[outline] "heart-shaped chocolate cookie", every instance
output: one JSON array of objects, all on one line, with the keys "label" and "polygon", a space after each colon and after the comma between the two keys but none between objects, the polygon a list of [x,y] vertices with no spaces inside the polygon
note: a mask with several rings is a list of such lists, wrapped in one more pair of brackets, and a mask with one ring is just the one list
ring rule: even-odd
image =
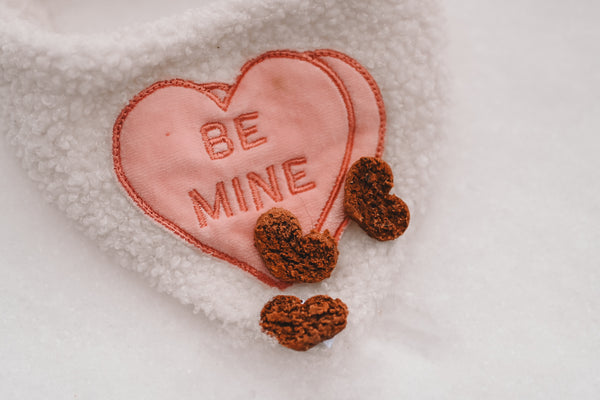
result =
[{"label": "heart-shaped chocolate cookie", "polygon": [[273,208],[260,216],[257,222],[254,233],[254,242],[269,272],[278,279],[285,282],[297,282],[312,283],[321,281],[329,277],[336,264],[338,256],[336,241],[327,230],[322,233],[313,230],[308,235],[303,235],[299,220],[289,211],[281,208]]},{"label": "heart-shaped chocolate cookie", "polygon": [[312,297],[303,303],[298,297],[281,295],[275,297],[264,306],[261,313],[260,325],[265,332],[275,337],[281,345],[299,351],[305,351],[325,340],[332,338],[345,328],[348,310],[345,304],[339,299],[335,299],[322,295]]},{"label": "heart-shaped chocolate cookie", "polygon": [[371,237],[383,241],[395,239],[404,233],[408,226],[410,218],[410,213],[407,205],[398,197],[389,193],[393,185],[393,175],[390,166],[379,158],[363,157],[352,165],[346,177],[344,192],[344,209],[348,216],[359,224],[362,229]]}]

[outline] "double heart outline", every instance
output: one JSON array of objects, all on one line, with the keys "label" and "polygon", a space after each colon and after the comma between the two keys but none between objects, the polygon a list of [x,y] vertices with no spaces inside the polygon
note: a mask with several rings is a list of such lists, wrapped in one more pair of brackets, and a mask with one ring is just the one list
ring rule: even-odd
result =
[{"label": "double heart outline", "polygon": [[[343,159],[336,181],[322,210],[314,229],[320,231],[341,189],[351,158],[355,132],[355,118],[353,104],[347,89],[337,74],[323,61],[318,57],[332,57],[340,59],[345,62],[362,75],[369,85],[375,97],[379,110],[380,122],[376,152],[376,156],[380,157],[383,150],[383,142],[385,131],[386,120],[382,97],[379,88],[370,74],[357,62],[346,55],[336,51],[327,49],[301,53],[289,50],[283,50],[271,51],[249,61],[241,68],[241,72],[232,85],[218,82],[199,84],[189,80],[175,79],[156,82],[133,97],[117,118],[113,127],[112,153],[115,172],[119,181],[129,196],[143,212],[187,242],[200,249],[204,252],[233,264],[269,285],[283,290],[292,284],[282,282],[246,263],[203,243],[192,235],[167,218],[155,211],[135,190],[127,178],[122,166],[120,139],[121,131],[128,115],[136,106],[139,102],[159,89],[173,86],[193,89],[203,94],[209,98],[223,111],[227,110],[241,81],[249,70],[256,65],[270,58],[287,58],[300,60],[308,62],[321,69],[333,81],[345,104],[348,118],[348,136]],[[345,218],[336,230],[334,237],[338,242],[350,219]],[[223,91],[225,95],[221,98],[215,94],[215,90]]]}]

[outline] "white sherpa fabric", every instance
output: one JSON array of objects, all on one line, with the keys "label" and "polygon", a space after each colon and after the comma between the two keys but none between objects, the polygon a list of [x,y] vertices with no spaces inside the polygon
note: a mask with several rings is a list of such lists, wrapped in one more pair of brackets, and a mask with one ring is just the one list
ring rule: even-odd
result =
[{"label": "white sherpa fabric", "polygon": [[263,304],[279,293],[236,267],[200,252],[149,218],[129,198],[117,180],[113,168],[111,148],[113,122],[131,97],[156,81],[179,78],[200,82],[233,82],[244,62],[269,50],[289,49],[298,51],[331,48],[355,58],[372,73],[382,92],[388,117],[384,157],[395,173],[395,192],[407,202],[413,215],[408,233],[394,242],[382,243],[370,239],[352,223],[341,239],[339,263],[331,278],[319,284],[295,285],[284,292],[306,298],[320,293],[342,299],[350,309],[348,328],[338,337],[344,341],[357,335],[377,311],[379,303],[393,287],[390,283],[402,268],[411,268],[410,253],[428,197],[428,184],[440,130],[443,88],[440,82],[440,52],[441,24],[437,0],[256,0],[215,3],[175,16],[102,34],[83,35],[55,33],[15,16],[0,7],[0,119],[6,123],[1,128],[32,179],[39,183],[43,196],[79,223],[86,235],[113,254],[116,263],[141,273],[152,285],[220,322],[236,344],[267,337],[259,331],[258,317]]}]

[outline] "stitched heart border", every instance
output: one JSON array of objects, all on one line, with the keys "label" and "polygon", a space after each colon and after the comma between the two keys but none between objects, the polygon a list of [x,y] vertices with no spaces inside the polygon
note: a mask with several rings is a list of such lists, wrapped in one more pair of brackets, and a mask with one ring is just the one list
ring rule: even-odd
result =
[{"label": "stitched heart border", "polygon": [[[160,89],[172,86],[189,88],[198,91],[212,100],[222,110],[226,112],[239,84],[250,69],[267,59],[274,58],[287,58],[306,61],[319,68],[333,81],[342,98],[346,108],[348,119],[348,133],[342,162],[337,175],[335,183],[322,209],[318,220],[313,229],[320,231],[331,209],[334,202],[339,195],[341,187],[351,159],[354,141],[355,129],[354,109],[350,95],[344,83],[336,73],[319,57],[331,57],[339,59],[345,62],[357,71],[369,84],[377,103],[380,119],[378,134],[377,151],[378,156],[383,151],[383,138],[385,130],[385,113],[380,93],[375,82],[365,69],[349,57],[341,53],[331,50],[320,50],[302,53],[286,50],[268,52],[247,62],[241,69],[241,73],[233,85],[217,82],[201,84],[180,79],[175,79],[157,82],[136,95],[122,111],[116,121],[113,128],[113,159],[116,175],[129,196],[146,214],[187,242],[207,253],[235,265],[271,286],[283,289],[290,285],[280,281],[249,264],[217,249],[203,242],[152,208],[137,192],[128,179],[122,167],[120,138],[123,125],[127,117],[140,101]],[[338,241],[349,220],[343,219],[335,231],[335,236]],[[224,96],[218,96],[215,91],[223,92]]]}]

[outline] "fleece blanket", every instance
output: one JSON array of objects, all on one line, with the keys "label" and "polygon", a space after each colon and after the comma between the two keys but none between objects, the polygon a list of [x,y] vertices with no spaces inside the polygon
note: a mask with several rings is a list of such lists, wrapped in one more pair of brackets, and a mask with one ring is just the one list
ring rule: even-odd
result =
[{"label": "fleece blanket", "polygon": [[[391,295],[382,297],[375,318],[365,319],[366,328],[349,327],[337,336],[331,349],[315,348],[301,354],[254,338],[238,349],[229,345],[238,335],[222,335],[221,323],[164,293],[157,293],[137,271],[118,267],[121,256],[113,251],[103,251],[77,220],[65,217],[55,201],[45,202],[44,167],[36,167],[33,152],[29,149],[24,170],[17,155],[24,154],[25,146],[0,139],[0,222],[0,399],[449,399],[590,399],[600,399],[600,291],[600,228],[600,171],[598,167],[600,68],[599,1],[564,2],[541,0],[446,0],[448,65],[452,73],[452,100],[449,110],[448,139],[442,143],[445,161],[423,202],[405,236],[390,246],[402,246],[403,260]],[[117,30],[176,14],[188,7],[205,6],[206,1],[110,0],[1,0],[15,6],[19,20],[29,19],[37,30],[65,33],[52,36],[56,46],[76,32],[85,34],[80,45],[93,41],[94,33]],[[374,76],[384,96],[389,123],[396,119],[387,101],[391,94],[378,69],[348,50]],[[116,115],[138,91],[153,83],[148,78],[114,105]],[[384,157],[390,157],[390,138],[398,133],[387,129]],[[403,3],[407,14],[421,7],[418,1]],[[211,81],[231,83],[235,76],[211,77]],[[12,116],[3,114],[0,127],[12,124]],[[99,141],[104,148],[110,144],[110,131]],[[350,225],[340,240],[343,245],[354,228]],[[410,35],[394,33],[397,44]],[[0,54],[15,47],[3,42]],[[242,64],[256,56],[244,53]],[[107,116],[105,125],[111,130],[114,123]],[[123,191],[124,201],[134,207],[128,195]],[[171,73],[154,79],[171,79]],[[238,75],[241,64],[231,68]]]},{"label": "fleece blanket", "polygon": [[[229,341],[240,344],[267,339],[258,326],[258,314],[263,304],[276,294],[292,294],[304,299],[320,293],[344,300],[350,310],[348,327],[339,340],[352,340],[369,324],[399,271],[411,267],[410,250],[428,201],[429,185],[438,142],[444,94],[440,56],[441,22],[437,1],[332,1],[235,0],[208,4],[173,16],[96,34],[61,33],[49,28],[42,12],[22,14],[7,6],[0,11],[0,93],[2,130],[31,179],[37,182],[43,197],[63,211],[94,242],[111,254],[114,263],[141,273],[151,285],[203,313],[229,333]],[[317,284],[284,286],[267,275],[248,240],[249,218],[240,223],[235,217],[244,213],[255,216],[276,203],[295,199],[305,230],[326,228],[339,239],[340,260],[331,278]],[[411,226],[403,238],[386,244],[373,241],[340,214],[340,183],[350,162],[362,155],[379,155],[391,165],[395,181],[394,193],[402,197],[412,211]],[[196,136],[179,140],[178,128],[192,124],[202,101],[213,104]],[[290,120],[314,136],[280,142],[263,132],[286,132]],[[204,176],[230,173],[222,180],[199,182],[195,174],[190,181],[188,171],[205,170]],[[284,109],[299,104],[305,107],[279,122]],[[214,163],[184,163],[205,152]],[[293,96],[278,98],[275,88],[288,87]],[[238,153],[247,157],[213,169],[216,162],[233,160]],[[217,120],[224,110],[232,119],[230,126]],[[270,143],[281,146],[271,153],[258,153]],[[318,132],[343,131],[339,138]],[[178,197],[172,194],[180,187],[189,187]],[[304,146],[311,147],[303,153],[293,153]],[[217,219],[220,228],[209,230]]]}]

